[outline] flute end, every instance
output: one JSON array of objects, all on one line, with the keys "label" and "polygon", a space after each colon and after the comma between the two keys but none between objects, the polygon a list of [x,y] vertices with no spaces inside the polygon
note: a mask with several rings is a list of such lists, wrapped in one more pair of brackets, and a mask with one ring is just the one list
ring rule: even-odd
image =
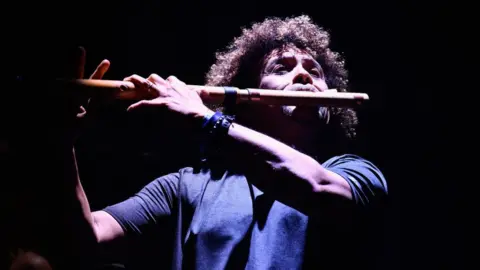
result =
[{"label": "flute end", "polygon": [[368,94],[362,93],[360,94],[354,94],[353,98],[358,102],[367,101],[369,100],[369,98]]}]

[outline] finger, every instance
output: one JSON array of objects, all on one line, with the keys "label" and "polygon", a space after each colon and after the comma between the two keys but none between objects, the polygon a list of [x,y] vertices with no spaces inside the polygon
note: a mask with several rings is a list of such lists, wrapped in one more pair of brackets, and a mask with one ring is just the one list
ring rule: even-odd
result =
[{"label": "finger", "polygon": [[158,75],[154,73],[148,77],[148,80],[154,83],[159,85],[170,86],[170,83]]},{"label": "finger", "polygon": [[90,77],[90,79],[102,79],[104,75],[108,70],[110,66],[110,64],[109,60],[105,59],[100,63]]},{"label": "finger", "polygon": [[75,55],[76,59],[75,60],[75,78],[78,79],[83,79],[84,75],[84,71],[86,59],[86,52],[84,48],[80,46],[81,47],[78,47],[76,52]]},{"label": "finger", "polygon": [[167,100],[155,99],[153,100],[142,100],[131,105],[127,108],[127,111],[131,111],[142,107],[151,106],[161,106],[166,104],[167,102]]},{"label": "finger", "polygon": [[[82,79],[84,75],[85,62],[86,56],[86,52],[83,47],[79,46],[74,49],[72,56],[69,56],[67,60],[68,66],[65,70],[66,70],[66,78],[71,79]],[[77,109],[80,105],[85,103],[88,99],[84,91],[72,91],[67,94],[68,99],[70,99],[68,102],[69,104]]]},{"label": "finger", "polygon": [[128,77],[124,78],[124,81],[128,81],[133,83],[136,87],[140,87],[141,88],[146,89],[151,86],[151,82],[144,78],[136,74],[135,74]]},{"label": "finger", "polygon": [[80,106],[79,111],[77,114],[77,118],[84,118],[86,114],[87,113],[85,108],[82,106]]},{"label": "finger", "polygon": [[172,75],[168,77],[167,80],[172,86],[177,87],[181,87],[182,89],[187,85],[182,81],[181,81],[176,77]]},{"label": "finger", "polygon": [[139,90],[142,92],[146,92],[151,85],[151,82],[146,80],[146,79],[138,75],[135,74],[128,77],[124,78],[124,81],[128,81],[133,83],[135,85],[135,89],[138,90]]},{"label": "finger", "polygon": [[189,90],[185,83],[179,80],[177,77],[173,76],[169,76],[167,79],[167,80],[170,84],[172,88],[176,90],[177,92],[185,94],[188,94],[188,90]]},{"label": "finger", "polygon": [[159,94],[159,90],[155,88],[154,83],[138,75],[135,74],[125,78],[124,81],[128,81],[133,83],[135,86],[135,90],[138,95],[144,98],[152,99],[158,96]]},{"label": "finger", "polygon": [[[90,79],[102,79],[104,75],[108,70],[110,66],[110,62],[106,59],[100,63],[90,77]],[[92,98],[88,99],[86,104],[87,104],[89,112],[89,115],[92,115],[92,110],[96,109],[101,103],[100,100],[102,91],[96,91],[92,102]]]},{"label": "finger", "polygon": [[[97,66],[97,67],[90,77],[90,79],[102,79],[104,75],[108,70],[110,66],[110,64],[109,60],[105,59]],[[103,91],[97,91],[96,94],[92,102],[92,98],[89,98],[87,102],[88,109],[90,113],[88,114],[92,116],[92,111],[94,108],[99,106],[100,102],[100,93]]]},{"label": "finger", "polygon": [[170,83],[159,76],[160,75],[154,74],[152,74],[146,79],[154,84],[153,86],[156,91],[158,96],[166,97],[169,96],[168,91],[168,89],[171,89],[172,87]]}]

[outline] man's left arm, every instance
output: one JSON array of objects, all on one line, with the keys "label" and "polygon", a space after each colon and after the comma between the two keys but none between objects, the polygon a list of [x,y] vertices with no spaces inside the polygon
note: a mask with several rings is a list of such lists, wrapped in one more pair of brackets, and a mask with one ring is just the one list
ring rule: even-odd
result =
[{"label": "man's left arm", "polygon": [[229,149],[242,149],[242,153],[250,153],[255,155],[247,154],[241,166],[249,170],[255,177],[248,178],[256,185],[262,188],[266,193],[270,193],[276,199],[303,212],[318,209],[319,203],[335,200],[360,205],[365,205],[379,197],[383,197],[387,192],[386,180],[380,170],[372,163],[358,156],[348,155],[332,158],[323,164],[321,164],[311,157],[296,150],[270,137],[233,122],[228,131],[228,138],[225,151],[228,151],[228,145],[233,146]]},{"label": "man's left arm", "polygon": [[[309,209],[315,209],[319,202],[330,202],[324,198],[332,197],[349,202],[353,201],[357,192],[350,179],[343,174],[325,167],[309,156],[300,152],[273,138],[238,124],[234,123],[228,127],[225,145],[223,145],[225,151],[237,151],[245,153],[246,158],[240,162],[241,167],[255,176],[248,179],[252,181],[266,193],[271,194],[276,199],[292,207],[305,211]],[[149,100],[142,100],[129,106],[127,110],[129,111],[144,107],[162,107],[183,116],[177,119],[187,125],[195,124],[201,126],[206,115],[214,113],[203,104],[201,96],[205,94],[205,91],[193,91],[183,82],[172,75],[165,80],[156,74],[152,74],[149,78],[145,79],[137,75],[133,75],[125,79],[134,83],[139,92],[149,97]],[[379,182],[374,179],[368,179],[372,183]]]}]

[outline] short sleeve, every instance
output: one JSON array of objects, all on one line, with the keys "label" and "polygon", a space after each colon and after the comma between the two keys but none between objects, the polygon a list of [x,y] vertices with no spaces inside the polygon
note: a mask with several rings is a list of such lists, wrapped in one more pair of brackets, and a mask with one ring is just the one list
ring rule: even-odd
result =
[{"label": "short sleeve", "polygon": [[336,156],[326,161],[323,165],[326,169],[336,173],[345,179],[351,187],[353,197],[355,202],[359,205],[365,206],[381,199],[385,198],[388,193],[387,183],[385,178],[381,171],[371,162],[359,156],[350,154],[345,154],[347,155]]},{"label": "short sleeve", "polygon": [[132,233],[139,235],[143,233],[145,228],[167,219],[171,216],[178,196],[179,178],[179,173],[172,173],[160,177],[151,182],[140,190],[140,191],[131,197],[119,203],[107,207],[102,210],[111,215],[120,225],[126,234]]}]

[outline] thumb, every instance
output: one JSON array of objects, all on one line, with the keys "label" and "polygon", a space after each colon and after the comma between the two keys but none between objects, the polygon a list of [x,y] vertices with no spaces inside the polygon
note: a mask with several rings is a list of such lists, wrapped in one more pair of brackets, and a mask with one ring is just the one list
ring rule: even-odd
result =
[{"label": "thumb", "polygon": [[142,107],[151,106],[151,105],[158,106],[164,105],[168,102],[166,100],[162,100],[158,98],[157,99],[149,100],[142,100],[135,103],[131,105],[127,108],[127,111],[131,111]]}]

